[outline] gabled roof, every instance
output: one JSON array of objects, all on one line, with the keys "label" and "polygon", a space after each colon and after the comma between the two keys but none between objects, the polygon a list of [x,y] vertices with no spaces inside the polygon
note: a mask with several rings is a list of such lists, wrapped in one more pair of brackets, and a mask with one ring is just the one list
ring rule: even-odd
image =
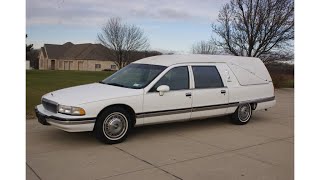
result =
[{"label": "gabled roof", "polygon": [[44,48],[43,46],[41,49],[46,58],[47,55],[49,59],[66,59],[70,60],[74,59],[89,60],[112,60],[113,57],[110,54],[110,53],[109,49],[100,44],[93,44],[89,43],[81,44],[74,44],[70,42],[66,43],[62,45],[52,44],[44,44]]},{"label": "gabled roof", "polygon": [[47,58],[47,55],[45,51],[44,47],[41,47],[41,51],[42,51],[45,58]]}]

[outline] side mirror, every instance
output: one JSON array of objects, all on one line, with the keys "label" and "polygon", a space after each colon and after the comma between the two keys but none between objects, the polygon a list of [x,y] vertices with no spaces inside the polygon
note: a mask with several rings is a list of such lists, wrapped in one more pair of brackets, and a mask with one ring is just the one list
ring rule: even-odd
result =
[{"label": "side mirror", "polygon": [[160,96],[163,96],[164,94],[164,92],[168,92],[170,90],[169,86],[165,85],[162,85],[158,87],[157,90],[158,91]]}]

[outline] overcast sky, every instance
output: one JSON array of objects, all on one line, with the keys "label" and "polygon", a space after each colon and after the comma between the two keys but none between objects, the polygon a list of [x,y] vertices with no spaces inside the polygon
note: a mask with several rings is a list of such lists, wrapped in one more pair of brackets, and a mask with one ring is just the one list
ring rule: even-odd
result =
[{"label": "overcast sky", "polygon": [[166,0],[92,0],[27,0],[26,29],[28,35],[27,44],[32,43],[37,48],[43,46],[44,43],[51,43],[62,44],[69,41],[75,43],[97,43],[97,33],[100,32],[101,26],[111,17],[121,17],[123,21],[136,25],[142,28],[149,39],[152,50],[168,50],[189,52],[193,43],[202,40],[209,40],[212,34],[211,27],[211,23],[217,19],[218,11],[228,0]]}]

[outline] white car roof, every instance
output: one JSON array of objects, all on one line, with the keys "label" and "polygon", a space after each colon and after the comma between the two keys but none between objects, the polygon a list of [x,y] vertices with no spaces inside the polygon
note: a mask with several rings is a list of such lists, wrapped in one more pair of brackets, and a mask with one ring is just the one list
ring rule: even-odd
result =
[{"label": "white car roof", "polygon": [[189,55],[164,55],[154,56],[142,59],[134,62],[134,63],[149,64],[167,66],[178,64],[204,63],[226,63],[230,68],[237,78],[241,85],[249,85],[265,83],[272,81],[268,71],[263,63],[259,58],[247,57],[236,56],[218,55],[204,55],[193,54]]},{"label": "white car roof", "polygon": [[[164,55],[154,56],[138,60],[132,63],[150,64],[166,66],[170,66],[175,64],[188,63],[205,63],[230,62],[237,62],[244,60],[248,60],[252,61],[256,60],[261,61],[260,59],[251,57],[232,56],[228,55],[205,55],[196,54],[192,54],[188,55]],[[245,61],[241,62],[244,63]]]}]

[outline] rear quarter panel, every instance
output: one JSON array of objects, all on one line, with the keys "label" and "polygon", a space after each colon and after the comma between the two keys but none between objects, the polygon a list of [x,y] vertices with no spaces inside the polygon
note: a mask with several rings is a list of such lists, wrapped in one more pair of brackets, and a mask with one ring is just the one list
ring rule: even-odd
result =
[{"label": "rear quarter panel", "polygon": [[[227,64],[228,63],[220,63],[217,67],[220,73],[222,79],[226,87],[227,86],[228,87],[229,103],[238,102],[242,102],[260,99],[263,98],[269,98],[274,96],[274,89],[272,81],[267,82],[259,84],[245,85],[240,85],[237,78],[233,72]],[[270,102],[272,101],[265,103],[258,103],[257,111],[258,110],[274,106],[275,102],[276,101]],[[227,111],[228,114],[232,113],[238,108],[236,107],[230,107]]]}]

